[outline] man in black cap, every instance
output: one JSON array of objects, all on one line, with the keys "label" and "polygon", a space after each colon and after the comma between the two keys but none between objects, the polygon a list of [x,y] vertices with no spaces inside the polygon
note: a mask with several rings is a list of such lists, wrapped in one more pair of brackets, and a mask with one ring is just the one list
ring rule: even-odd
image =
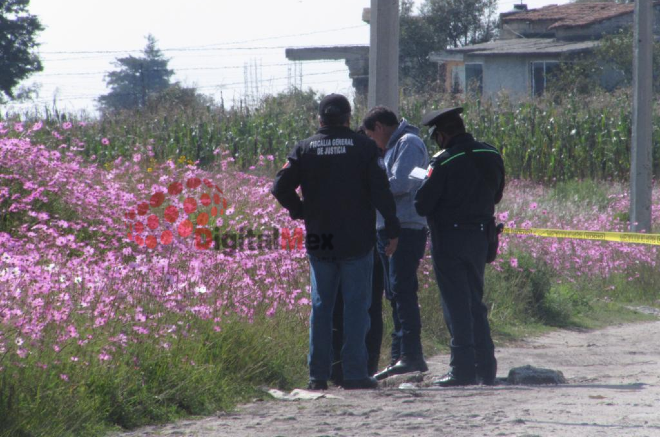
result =
[{"label": "man in black cap", "polygon": [[[378,251],[374,249],[374,257],[372,277],[372,287],[371,304],[369,309],[370,325],[366,338],[366,345],[368,357],[367,365],[368,375],[375,375],[378,370],[383,333],[382,303],[382,299],[384,288],[383,268]],[[333,339],[332,337],[334,357],[331,374],[331,380],[337,385],[342,385],[343,381],[343,376],[341,358],[340,354],[343,342],[343,310],[344,304],[341,291],[341,283],[340,290],[337,296],[333,313]],[[365,127],[361,125],[356,129],[356,133],[366,136]]]},{"label": "man in black cap", "polygon": [[489,385],[494,385],[497,367],[487,314],[487,308],[483,301],[484,276],[488,243],[488,233],[495,232],[494,207],[502,198],[504,186],[504,163],[497,149],[485,143],[477,142],[465,129],[461,114],[463,109],[459,107],[429,112],[423,118],[423,124],[431,127],[430,136],[444,151],[434,156],[428,169],[427,176],[415,196],[415,208],[420,215],[426,216],[431,232],[431,249],[434,268],[443,304],[443,312],[451,337],[451,349],[450,372],[433,382],[439,386],[451,386],[470,385],[479,382]]},{"label": "man in black cap", "polygon": [[[369,325],[368,309],[370,305],[373,250],[376,238],[374,226],[375,208],[385,217],[385,226],[390,239],[387,250],[391,255],[396,249],[400,227],[393,198],[385,172],[378,165],[378,150],[375,142],[350,130],[350,104],[344,96],[332,93],[321,100],[319,107],[319,119],[321,127],[316,134],[296,144],[283,168],[278,172],[271,192],[294,219],[304,219],[306,231],[305,243],[310,264],[312,307],[310,322],[309,368],[310,378],[308,388],[316,390],[326,389],[331,370],[332,358],[332,320],[334,303],[340,284],[344,303],[344,343],[342,348],[343,384],[344,389],[377,388],[378,382],[367,374],[367,356],[365,338]],[[295,191],[300,185],[303,199]]]}]

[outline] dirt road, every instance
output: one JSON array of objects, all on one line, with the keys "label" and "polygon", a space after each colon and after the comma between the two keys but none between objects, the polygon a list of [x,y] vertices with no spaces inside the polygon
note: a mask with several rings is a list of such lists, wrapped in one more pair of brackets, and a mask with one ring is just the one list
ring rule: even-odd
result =
[{"label": "dirt road", "polygon": [[[319,399],[311,401],[287,401],[257,402],[241,406],[234,412],[121,434],[122,437],[171,436],[226,437],[261,436],[521,436],[571,436],[660,436],[660,321],[615,326],[592,332],[558,331],[542,337],[521,341],[514,346],[497,349],[500,370],[497,375],[505,378],[510,368],[528,364],[562,371],[569,384],[554,386],[519,386],[501,385],[494,387],[477,386],[451,389],[429,388],[403,389],[388,387],[373,391],[346,391],[332,387],[327,393],[341,399]],[[429,360],[430,372],[425,375],[425,381],[446,371],[448,357],[441,355]]]}]

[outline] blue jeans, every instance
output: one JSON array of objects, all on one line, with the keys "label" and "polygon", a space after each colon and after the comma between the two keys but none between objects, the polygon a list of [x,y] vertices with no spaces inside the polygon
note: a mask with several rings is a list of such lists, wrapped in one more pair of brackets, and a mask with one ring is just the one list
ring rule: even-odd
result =
[{"label": "blue jeans", "polygon": [[344,380],[358,380],[367,378],[367,353],[365,340],[370,324],[368,311],[371,303],[373,258],[373,249],[359,257],[330,261],[323,260],[312,255],[308,255],[310,266],[312,305],[308,362],[310,374],[310,380],[325,381],[329,379],[333,360],[332,337],[332,327],[333,311],[340,281],[342,285],[342,295],[344,302],[344,339],[341,354]]},{"label": "blue jeans", "polygon": [[391,301],[394,329],[392,333],[392,342],[391,357],[393,362],[399,359],[402,355],[413,356],[422,356],[421,333],[421,320],[417,294],[418,288],[417,270],[425,251],[427,236],[426,228],[421,230],[406,228],[401,228],[397,249],[392,256],[387,257],[384,252],[389,240],[384,230],[378,230],[378,249],[383,265],[386,297]]}]

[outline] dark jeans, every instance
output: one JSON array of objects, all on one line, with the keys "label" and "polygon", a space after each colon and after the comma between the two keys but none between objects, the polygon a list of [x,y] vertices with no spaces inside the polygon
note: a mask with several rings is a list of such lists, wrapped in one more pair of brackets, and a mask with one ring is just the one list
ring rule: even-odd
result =
[{"label": "dark jeans", "polygon": [[336,297],[341,283],[344,301],[344,315],[343,322],[346,333],[341,351],[345,380],[359,380],[367,378],[367,355],[365,340],[370,323],[368,312],[371,302],[371,282],[373,263],[373,249],[366,254],[358,257],[333,261],[326,261],[309,254],[311,283],[312,309],[310,321],[309,363],[310,380],[325,381],[330,377],[333,353],[332,342],[332,320]]},{"label": "dark jeans", "polygon": [[[367,334],[366,341],[366,346],[368,355],[367,368],[369,375],[374,375],[378,370],[383,331],[382,306],[382,298],[384,286],[383,281],[383,270],[378,253],[374,251],[374,258],[372,280],[372,294],[371,305],[369,309],[370,322],[370,328]],[[343,376],[340,352],[343,342],[343,322],[344,304],[340,285],[340,290],[337,297],[333,314],[333,337],[332,337],[334,356],[331,379],[339,382],[343,380]]]},{"label": "dark jeans", "polygon": [[494,349],[487,314],[487,306],[483,303],[484,276],[488,243],[485,232],[477,230],[447,230],[439,231],[432,229],[432,245],[431,250],[434,268],[443,304],[443,312],[451,337],[451,355],[450,366],[457,377],[471,379],[480,368],[487,369],[495,364]]},{"label": "dark jeans", "polygon": [[427,233],[426,229],[401,228],[397,249],[393,255],[389,257],[385,255],[385,247],[390,241],[383,230],[377,232],[378,240],[377,248],[383,265],[385,289],[386,296],[391,302],[394,327],[392,338],[391,358],[394,363],[403,355],[414,357],[422,355],[421,334],[421,320],[417,294],[418,286],[417,269],[426,249]]}]

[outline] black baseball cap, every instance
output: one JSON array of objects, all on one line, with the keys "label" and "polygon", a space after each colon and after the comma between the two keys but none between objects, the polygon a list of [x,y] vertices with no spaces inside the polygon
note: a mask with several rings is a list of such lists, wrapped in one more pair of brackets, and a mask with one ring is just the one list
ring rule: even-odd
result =
[{"label": "black baseball cap", "polygon": [[463,111],[463,107],[453,107],[455,108],[442,109],[429,112],[424,115],[422,119],[422,125],[428,126],[441,127],[442,125],[451,123],[457,120],[461,120],[460,115]]},{"label": "black baseball cap", "polygon": [[336,116],[350,114],[351,112],[351,107],[349,102],[347,98],[340,94],[334,94],[334,93],[326,96],[322,99],[319,105],[319,115],[324,116]]}]

